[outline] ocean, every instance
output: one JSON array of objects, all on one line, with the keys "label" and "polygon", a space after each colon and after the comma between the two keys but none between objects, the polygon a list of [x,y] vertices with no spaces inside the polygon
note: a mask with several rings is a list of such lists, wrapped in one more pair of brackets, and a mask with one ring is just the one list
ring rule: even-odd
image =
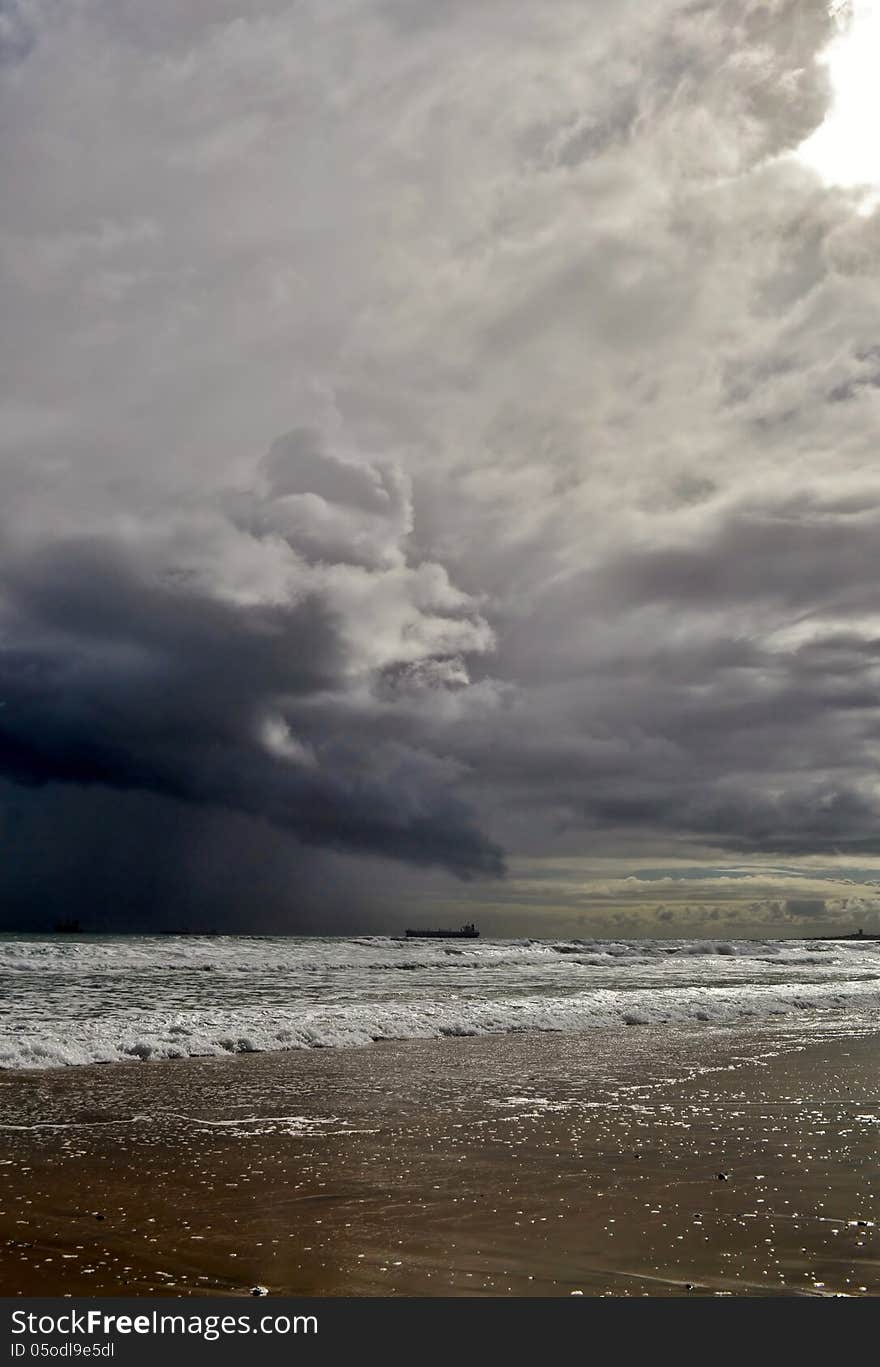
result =
[{"label": "ocean", "polygon": [[667,1027],[750,1024],[797,1016],[873,1029],[880,1004],[880,942],[539,939],[430,941],[368,936],[347,938],[4,935],[0,937],[0,1068],[41,1069],[91,1064],[368,1045],[380,1041],[554,1031],[569,1034],[603,1028],[651,1026],[653,1035]]}]

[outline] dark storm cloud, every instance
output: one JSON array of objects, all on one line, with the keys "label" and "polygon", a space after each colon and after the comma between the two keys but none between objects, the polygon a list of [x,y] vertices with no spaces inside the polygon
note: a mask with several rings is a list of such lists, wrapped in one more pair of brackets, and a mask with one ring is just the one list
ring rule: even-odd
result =
[{"label": "dark storm cloud", "polygon": [[[0,655],[0,773],[24,786],[64,783],[146,791],[188,803],[216,805],[263,818],[306,843],[391,856],[419,864],[440,864],[463,877],[501,872],[500,852],[474,825],[465,805],[450,791],[449,773],[442,760],[389,734],[379,756],[360,740],[348,673],[358,666],[356,646],[346,639],[345,608],[330,606],[331,591],[300,589],[286,602],[224,602],[205,584],[167,560],[157,566],[109,540],[66,540],[30,553],[7,555],[0,578],[6,645]],[[289,441],[281,479],[278,443],[269,457],[270,500],[302,489],[367,503],[376,477],[368,465],[342,467],[313,440],[305,449],[300,470],[295,473],[296,441]],[[308,718],[308,701],[323,698],[320,719]]]},{"label": "dark storm cloud", "polygon": [[[503,757],[490,745],[483,756],[484,767],[527,808],[541,795],[567,837],[602,844],[602,836],[625,831],[665,831],[672,840],[691,832],[712,847],[745,853],[880,852],[878,809],[871,768],[866,761],[879,737],[877,661],[862,662],[854,654],[851,678],[824,671],[800,672],[800,652],[766,654],[762,668],[701,671],[698,651],[691,662],[686,645],[682,647],[684,686],[653,675],[649,653],[638,671],[621,663],[618,673],[594,679],[587,699],[556,690],[543,702],[549,714],[543,729],[538,717],[528,740]],[[544,735],[552,711],[556,717],[556,735],[551,742]]]},{"label": "dark storm cloud", "polygon": [[515,624],[501,635],[501,667],[534,680],[529,704],[519,698],[512,711],[531,709],[531,727],[521,720],[522,745],[503,749],[495,736],[485,748],[480,765],[527,806],[540,791],[567,839],[579,832],[665,831],[673,839],[690,832],[712,847],[744,853],[880,852],[880,817],[871,761],[880,733],[880,656],[874,623],[880,545],[875,493],[869,488],[832,497],[778,497],[681,524],[660,548],[615,550],[592,571],[583,571],[540,601],[534,634]]}]

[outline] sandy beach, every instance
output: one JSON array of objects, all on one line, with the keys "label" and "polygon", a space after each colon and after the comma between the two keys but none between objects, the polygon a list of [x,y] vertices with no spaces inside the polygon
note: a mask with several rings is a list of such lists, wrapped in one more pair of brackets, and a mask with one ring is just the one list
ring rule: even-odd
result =
[{"label": "sandy beach", "polygon": [[600,1032],[577,1036],[531,1035],[391,1044],[377,1047],[11,1074],[0,1077],[0,1284],[4,1294],[245,1294],[258,1282],[277,1294],[455,1296],[878,1294],[880,1287],[877,1234],[878,1037],[813,1022],[807,1034],[791,1025],[775,1028]]}]

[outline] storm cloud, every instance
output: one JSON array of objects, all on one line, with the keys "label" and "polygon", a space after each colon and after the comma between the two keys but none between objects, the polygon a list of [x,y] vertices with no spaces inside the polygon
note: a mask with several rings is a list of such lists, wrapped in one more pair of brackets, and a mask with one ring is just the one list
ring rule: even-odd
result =
[{"label": "storm cloud", "polygon": [[[568,880],[565,915],[591,916],[577,901],[604,859],[626,866],[880,856],[880,619],[880,480],[877,476],[880,214],[870,193],[822,180],[797,153],[833,107],[825,52],[836,26],[825,0],[664,0],[475,4],[390,0],[172,4],[0,0],[0,173],[6,186],[0,226],[0,774],[7,821],[0,891],[16,922],[39,922],[46,908],[102,902],[109,922],[193,914],[201,898],[218,923],[315,928],[322,903],[397,925],[416,908],[484,906],[494,922],[561,903],[530,871],[556,861]],[[800,890],[790,882],[749,903],[749,925],[848,915],[846,898]],[[664,892],[637,914],[664,934],[688,919]],[[729,915],[694,886],[702,925]]]},{"label": "storm cloud", "polygon": [[[403,484],[389,472],[323,453],[315,434],[295,433],[274,445],[262,468],[266,492],[230,500],[254,528],[244,533],[209,505],[181,518],[169,545],[164,535],[67,539],[5,558],[2,615],[8,645],[0,659],[0,772],[20,784],[73,783],[152,792],[190,803],[210,803],[267,819],[308,843],[390,854],[419,863],[440,863],[462,876],[501,872],[500,852],[475,827],[464,805],[451,791],[456,766],[393,728],[379,750],[363,745],[360,717],[376,707],[374,682],[391,669],[408,670],[416,695],[447,687],[439,666],[455,661],[454,687],[468,685],[460,652],[485,650],[492,640],[489,628],[437,564],[408,566],[398,544],[409,506]],[[325,542],[335,559],[307,561],[296,549],[302,541],[317,555]]]}]

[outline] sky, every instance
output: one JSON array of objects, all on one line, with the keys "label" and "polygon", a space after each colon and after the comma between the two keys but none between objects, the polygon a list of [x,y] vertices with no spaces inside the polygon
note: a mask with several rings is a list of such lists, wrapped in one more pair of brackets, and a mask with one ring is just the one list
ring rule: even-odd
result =
[{"label": "sky", "polygon": [[880,383],[879,3],[778,0],[193,0],[0,0],[0,926],[43,928],[66,916],[97,928],[371,931],[476,919],[487,934],[800,935],[880,925],[880,474],[876,446]]}]

